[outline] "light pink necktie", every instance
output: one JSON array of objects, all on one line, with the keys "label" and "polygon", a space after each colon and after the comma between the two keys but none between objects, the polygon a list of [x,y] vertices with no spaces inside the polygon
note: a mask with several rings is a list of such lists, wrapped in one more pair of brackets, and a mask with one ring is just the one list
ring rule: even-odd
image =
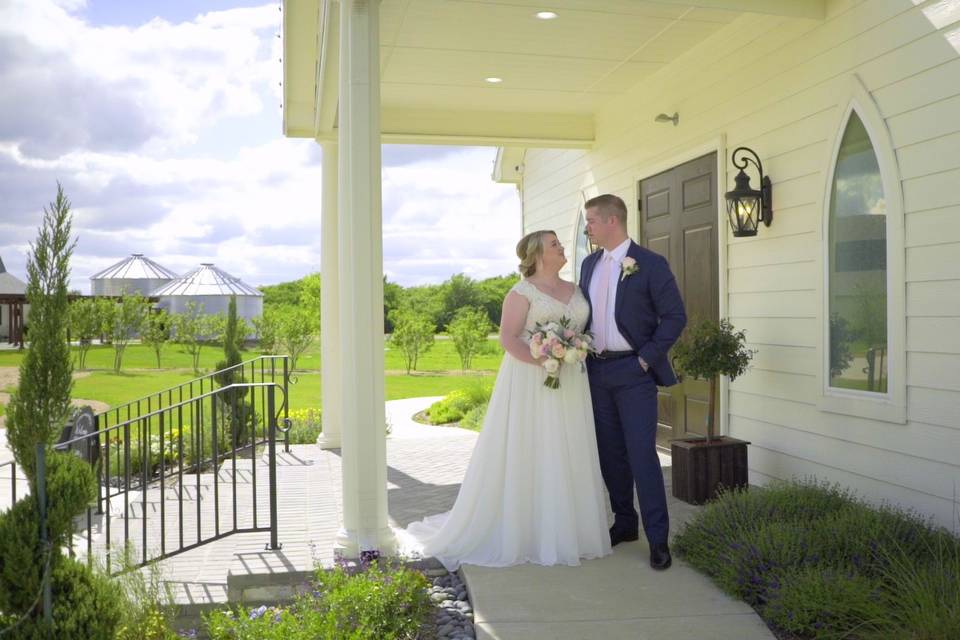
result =
[{"label": "light pink necktie", "polygon": [[610,267],[612,260],[609,254],[604,253],[594,275],[599,279],[596,290],[596,298],[593,302],[593,317],[592,326],[594,337],[594,347],[598,352],[606,349],[608,321],[607,316],[607,308],[609,295]]}]

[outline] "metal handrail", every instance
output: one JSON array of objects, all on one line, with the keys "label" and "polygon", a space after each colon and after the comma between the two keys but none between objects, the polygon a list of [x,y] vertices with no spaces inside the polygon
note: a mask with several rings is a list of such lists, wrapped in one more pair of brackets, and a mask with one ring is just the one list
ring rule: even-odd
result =
[{"label": "metal handrail", "polygon": [[[139,415],[135,417],[66,441],[60,442],[54,445],[54,449],[66,449],[72,444],[77,443],[94,436],[152,418],[175,409],[184,407],[204,399],[219,395],[233,388],[259,388],[274,387],[284,395],[286,401],[286,392],[280,384],[275,382],[263,382],[259,383],[234,383],[225,387],[220,387],[177,403],[153,410],[148,413]],[[291,421],[287,418],[283,418],[285,424]],[[277,420],[281,420],[278,414],[273,416]],[[282,428],[278,427],[278,431],[284,432]]]},{"label": "metal handrail", "polygon": [[[280,381],[232,383],[149,411],[121,422],[58,443],[54,449],[82,451],[87,440],[86,452],[100,479],[97,504],[87,509],[86,547],[89,562],[93,552],[93,512],[103,518],[107,567],[114,574],[111,558],[114,542],[111,532],[115,519],[122,519],[122,541],[124,546],[133,542],[140,546],[140,560],[126,568],[132,568],[185,551],[234,533],[270,532],[269,549],[278,549],[276,440],[283,411],[276,401],[276,391],[287,394]],[[264,389],[263,422],[252,413],[252,431],[239,437],[237,422],[219,419],[218,413],[225,410],[224,397],[230,402],[231,392],[241,389]],[[250,481],[238,483],[237,469],[238,451],[252,448],[254,459],[261,444],[267,446],[269,524],[258,513],[258,483],[256,463],[251,467]],[[183,499],[188,487],[196,490],[196,506],[195,533],[187,525],[187,510],[193,510]],[[245,491],[252,491],[250,522],[238,513],[238,497],[251,495]],[[168,542],[166,514],[172,511],[180,534]],[[148,549],[148,528],[159,529],[160,551]],[[158,515],[150,516],[148,493],[151,489],[159,492]],[[203,494],[201,477],[213,467],[212,494]],[[220,479],[220,465],[232,458],[234,466],[232,479]],[[220,505],[232,499],[233,506],[232,523],[221,518]],[[168,507],[166,493],[175,487],[176,496]],[[139,521],[140,535],[136,537],[130,523]],[[191,425],[189,440],[184,438],[184,426]],[[246,424],[246,415],[241,408],[240,424]],[[220,437],[229,438],[229,445],[221,446]],[[112,503],[118,507],[121,515],[113,515]],[[131,514],[138,505],[141,511],[139,516]]]},{"label": "metal handrail", "polygon": [[[284,395],[280,408],[285,423],[289,413],[289,405],[287,389],[292,380],[289,365],[289,355],[263,355],[207,374],[147,395],[95,414],[95,421],[98,428],[104,428],[113,420],[118,424],[124,424],[146,416],[155,414],[154,405],[159,409],[172,407],[176,395],[179,402],[185,402],[202,396],[195,396],[194,385],[198,385],[201,395],[205,394],[203,385],[207,382],[212,392],[216,377],[238,370],[241,376],[247,375],[247,367],[251,379],[255,380],[259,377],[263,381],[268,379],[274,383],[278,377],[282,380]],[[286,452],[290,451],[289,429],[281,430],[284,435],[284,447]],[[145,403],[147,414],[140,413]],[[260,401],[265,404],[265,398],[261,395]],[[263,365],[270,362],[269,370]],[[126,413],[126,420],[122,419],[122,413]],[[277,362],[282,362],[282,367],[277,366]]]}]

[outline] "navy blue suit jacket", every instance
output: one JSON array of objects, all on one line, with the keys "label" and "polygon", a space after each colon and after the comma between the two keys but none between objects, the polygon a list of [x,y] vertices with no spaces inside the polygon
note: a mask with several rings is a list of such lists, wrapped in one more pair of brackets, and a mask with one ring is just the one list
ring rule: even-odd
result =
[{"label": "navy blue suit jacket", "polygon": [[[668,351],[680,335],[687,322],[683,301],[667,260],[660,255],[638,245],[631,240],[626,255],[636,260],[637,272],[618,280],[615,310],[615,320],[620,333],[647,364],[654,380],[660,386],[676,385],[677,379],[668,357]],[[590,281],[603,250],[592,253],[584,260],[581,271],[580,286],[588,302]],[[591,317],[587,325],[589,329],[592,321],[592,307],[591,303]]]}]

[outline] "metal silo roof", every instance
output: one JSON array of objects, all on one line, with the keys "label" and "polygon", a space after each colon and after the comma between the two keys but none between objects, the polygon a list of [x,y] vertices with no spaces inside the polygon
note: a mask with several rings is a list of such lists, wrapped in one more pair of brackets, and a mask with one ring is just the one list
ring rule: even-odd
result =
[{"label": "metal silo roof", "polygon": [[161,279],[172,280],[178,278],[176,274],[141,254],[136,253],[123,260],[105,269],[90,277],[91,280],[102,279]]},{"label": "metal silo roof", "polygon": [[227,296],[231,295],[242,296],[263,296],[260,291],[237,278],[218,268],[212,263],[202,263],[201,265],[183,276],[154,291],[152,296],[213,296],[220,295]]}]

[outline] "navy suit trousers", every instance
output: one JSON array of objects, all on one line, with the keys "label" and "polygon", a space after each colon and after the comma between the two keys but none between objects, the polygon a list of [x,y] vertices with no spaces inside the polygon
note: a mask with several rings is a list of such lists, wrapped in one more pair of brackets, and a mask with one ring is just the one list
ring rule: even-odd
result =
[{"label": "navy suit trousers", "polygon": [[667,543],[669,531],[669,520],[663,476],[656,448],[657,418],[657,387],[652,377],[643,370],[636,357],[627,357],[611,360],[590,358],[587,363],[602,476],[610,496],[612,510],[615,516],[615,527],[627,532],[638,530],[638,518],[633,499],[634,483],[636,487],[644,531],[650,544]]}]

